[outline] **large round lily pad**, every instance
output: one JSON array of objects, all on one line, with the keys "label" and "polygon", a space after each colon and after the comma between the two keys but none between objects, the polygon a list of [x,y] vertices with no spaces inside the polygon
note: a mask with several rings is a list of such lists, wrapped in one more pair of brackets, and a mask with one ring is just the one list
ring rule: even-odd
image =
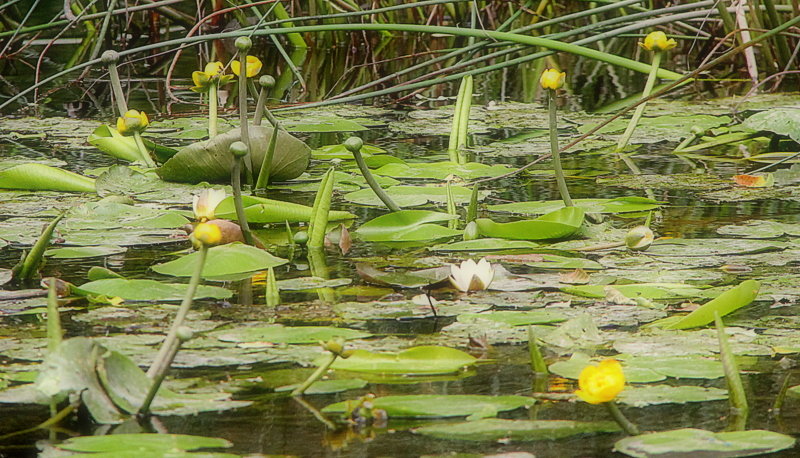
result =
[{"label": "large round lily pad", "polygon": [[[229,149],[231,144],[241,139],[240,129],[235,129],[208,140],[194,143],[182,149],[156,171],[163,180],[189,183],[229,181],[234,161]],[[285,131],[280,131],[277,137],[270,176],[271,181],[281,181],[295,178],[308,168],[311,149],[303,142]],[[250,147],[255,173],[259,171],[273,131],[271,127],[257,126],[250,126],[249,131]]]}]

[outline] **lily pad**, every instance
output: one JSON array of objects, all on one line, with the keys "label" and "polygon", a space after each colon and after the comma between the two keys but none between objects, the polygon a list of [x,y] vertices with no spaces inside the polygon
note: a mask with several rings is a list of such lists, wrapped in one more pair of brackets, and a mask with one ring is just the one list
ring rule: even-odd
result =
[{"label": "lily pad", "polygon": [[239,327],[235,329],[217,331],[207,334],[225,342],[245,343],[252,342],[267,342],[277,344],[310,344],[329,340],[333,338],[354,339],[369,337],[371,333],[345,328],[326,327],[318,326],[286,327],[281,325],[271,325],[256,327]]},{"label": "lily pad", "polygon": [[[529,407],[537,402],[532,398],[517,396],[453,395],[426,395],[408,395],[386,396],[375,398],[371,402],[375,408],[385,410],[390,418],[428,418],[474,416],[481,418],[494,417],[500,412],[514,410],[524,407]],[[322,409],[322,413],[345,413],[349,402],[345,401],[329,405]]]},{"label": "lily pad", "polygon": [[496,311],[481,313],[469,313],[458,315],[458,321],[468,323],[477,320],[489,320],[507,324],[513,326],[518,326],[538,324],[546,324],[564,321],[567,319],[563,314],[553,311],[545,310],[533,310],[531,311]]},{"label": "lily pad", "polygon": [[[204,278],[222,277],[244,273],[264,270],[284,264],[289,261],[277,257],[264,250],[237,242],[209,248],[202,274]],[[161,274],[182,277],[191,277],[199,261],[200,253],[196,252],[171,261],[151,267],[154,271]]]},{"label": "lily pad", "polygon": [[69,171],[36,163],[17,165],[0,170],[0,189],[44,190],[74,192],[95,192],[95,180]]},{"label": "lily pad", "polygon": [[111,245],[101,245],[99,246],[71,247],[58,248],[50,249],[45,252],[45,256],[55,259],[77,259],[108,256],[115,254],[124,253],[128,248]]},{"label": "lily pad", "polygon": [[618,432],[621,428],[614,422],[583,422],[563,420],[519,420],[497,419],[483,419],[463,423],[437,424],[419,427],[412,432],[441,439],[473,441],[511,441],[516,442],[542,440],[556,440],[572,436],[592,434]]},{"label": "lily pad", "polygon": [[402,210],[377,217],[361,225],[355,232],[361,240],[371,242],[424,241],[458,235],[462,232],[432,223],[449,221],[458,218],[458,216],[444,213],[422,210]]},{"label": "lily pad", "polygon": [[[448,199],[447,194],[447,188],[440,186],[391,186],[385,190],[389,196],[398,206],[405,207],[424,205],[430,202],[441,203],[446,203]],[[372,189],[367,188],[352,192],[344,195],[343,198],[347,201],[362,205],[381,206],[385,205],[377,196]],[[469,202],[471,198],[472,190],[468,188],[460,186],[451,186],[450,189],[452,193],[453,199],[456,204],[464,204]],[[481,191],[478,196],[480,201],[490,194],[486,191]]]},{"label": "lily pad", "polygon": [[[312,207],[300,204],[251,196],[241,196],[246,216],[249,223],[265,224],[269,223],[300,222],[310,222]],[[215,211],[216,217],[236,220],[237,216],[232,196],[220,202]],[[344,211],[331,210],[328,214],[328,221],[339,221],[356,218],[354,214]]]},{"label": "lily pad", "polygon": [[[581,208],[585,213],[618,213],[648,211],[659,207],[663,202],[658,201],[642,197],[621,197],[610,199],[577,199],[573,200],[574,205]],[[563,201],[559,200],[553,201],[540,201],[516,202],[504,204],[490,205],[487,208],[491,211],[516,213],[525,214],[545,214],[559,209],[563,207]]]},{"label": "lily pad", "polygon": [[693,402],[702,402],[724,400],[728,398],[728,394],[727,390],[712,387],[686,386],[652,385],[654,386],[645,386],[627,387],[618,397],[619,402],[635,407],[644,407],[653,405],[668,404],[676,403],[681,404]]},{"label": "lily pad", "polygon": [[462,351],[452,348],[436,346],[418,346],[396,353],[375,353],[359,349],[346,359],[338,359],[332,364],[332,369],[360,372],[391,374],[444,374],[458,371],[465,367],[475,364],[476,358]]},{"label": "lily pad", "polygon": [[535,219],[505,223],[497,223],[489,219],[479,218],[476,222],[481,235],[488,237],[522,240],[534,240],[557,239],[567,237],[575,233],[582,226],[584,214],[583,210],[577,207],[564,207]]},{"label": "lily pad", "polygon": [[743,123],[744,127],[757,131],[766,131],[789,137],[796,142],[800,142],[800,109],[793,107],[778,107],[756,113],[746,119]]},{"label": "lily pad", "polygon": [[720,432],[716,433],[704,430],[687,428],[647,434],[629,437],[616,442],[613,450],[630,456],[643,458],[662,457],[683,457],[712,456],[716,458],[763,455],[794,447],[795,439],[790,436],[770,431],[760,430]]},{"label": "lily pad", "polygon": [[[359,379],[338,379],[334,380],[323,380],[315,382],[303,392],[304,395],[325,394],[332,394],[357,389],[362,389],[368,385],[367,381]],[[294,385],[281,386],[275,389],[276,392],[284,392],[291,391],[300,385]]]},{"label": "lily pad", "polygon": [[154,456],[158,455],[165,456],[176,452],[197,450],[205,448],[225,448],[232,447],[232,443],[224,439],[209,437],[172,434],[156,434],[141,433],[137,434],[118,434],[95,436],[74,437],[55,445],[59,449],[77,452],[96,454],[100,453],[105,454],[121,453],[127,456],[134,452],[139,456]]},{"label": "lily pad", "polygon": [[[73,292],[80,294],[113,297],[119,297],[127,301],[179,301],[184,298],[188,285],[182,284],[161,283],[156,280],[113,278],[99,280],[86,283],[78,287],[73,287]],[[204,298],[223,299],[232,297],[233,293],[227,289],[211,286],[199,285],[193,298],[198,299]]]},{"label": "lily pad", "polygon": [[484,238],[474,240],[453,242],[444,244],[437,244],[427,249],[434,251],[465,251],[469,252],[476,251],[526,250],[535,249],[541,247],[537,243],[529,241],[500,239],[496,238]]},{"label": "lily pad", "polygon": [[[652,300],[665,300],[681,298],[689,298],[706,297],[706,293],[701,289],[691,285],[679,283],[641,283],[639,284],[613,285],[613,287],[627,297],[633,299],[640,297]],[[561,287],[561,290],[566,293],[584,297],[597,298],[606,298],[606,286],[600,285],[579,285],[577,286],[567,286]]]},{"label": "lily pad", "polygon": [[[156,171],[163,180],[192,183],[206,182],[226,182],[230,180],[230,175],[234,160],[229,150],[231,144],[242,139],[239,129],[235,129],[205,141],[200,141],[182,149]],[[303,142],[284,131],[279,131],[270,174],[270,181],[279,181],[292,179],[300,175],[308,166],[310,155],[310,148]],[[267,150],[272,131],[272,127],[252,126],[249,130],[250,157],[254,166],[256,176],[259,169]]]},{"label": "lily pad", "polygon": [[464,164],[459,164],[448,161],[443,162],[423,163],[389,163],[373,171],[374,174],[396,178],[430,179],[443,180],[452,174],[467,180],[481,178],[499,176],[515,170],[507,165],[489,165],[472,162]]},{"label": "lily pad", "polygon": [[721,294],[712,300],[677,321],[666,326],[667,329],[685,329],[702,326],[706,325],[714,321],[715,313],[722,317],[731,313],[751,303],[757,297],[760,286],[760,282],[753,280],[746,280],[735,287]]}]

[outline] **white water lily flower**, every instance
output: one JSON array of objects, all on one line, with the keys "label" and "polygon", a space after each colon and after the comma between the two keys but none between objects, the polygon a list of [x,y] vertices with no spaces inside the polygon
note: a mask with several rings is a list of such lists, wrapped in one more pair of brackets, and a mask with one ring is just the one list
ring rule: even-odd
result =
[{"label": "white water lily flower", "polygon": [[451,265],[451,274],[449,278],[452,285],[459,290],[464,292],[484,290],[488,288],[494,277],[494,270],[490,263],[483,257],[477,264],[472,258],[462,262],[460,266],[455,265]]},{"label": "white water lily flower", "polygon": [[214,212],[219,203],[226,198],[226,193],[224,189],[214,190],[216,189],[205,189],[200,194],[193,197],[193,211],[196,219],[202,221],[214,219]]}]

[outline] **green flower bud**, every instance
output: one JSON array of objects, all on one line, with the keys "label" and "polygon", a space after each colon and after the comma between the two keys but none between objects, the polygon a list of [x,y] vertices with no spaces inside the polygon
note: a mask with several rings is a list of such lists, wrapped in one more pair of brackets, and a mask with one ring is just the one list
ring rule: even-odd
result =
[{"label": "green flower bud", "polygon": [[644,251],[652,244],[654,237],[652,230],[645,226],[638,226],[631,229],[625,236],[625,244],[628,249],[639,251]]},{"label": "green flower bud", "polygon": [[101,60],[103,64],[108,65],[114,64],[118,62],[120,57],[118,53],[113,50],[106,50],[101,56]]},{"label": "green flower bud", "polygon": [[309,238],[309,235],[307,231],[298,231],[293,235],[293,239],[295,243],[300,244],[306,244]]},{"label": "green flower bud", "polygon": [[343,144],[347,150],[353,153],[360,151],[363,146],[363,140],[358,137],[349,137]]},{"label": "green flower bud", "polygon": [[237,141],[230,145],[229,150],[235,157],[240,158],[245,156],[248,154],[249,150],[246,144],[240,141]]},{"label": "green flower bud", "polygon": [[274,78],[270,75],[262,75],[259,79],[259,84],[262,88],[269,89],[275,86],[276,82]]},{"label": "green flower bud", "polygon": [[239,37],[235,40],[235,47],[239,50],[245,52],[249,50],[252,46],[252,41],[249,37],[243,36]]},{"label": "green flower bud", "polygon": [[479,238],[479,230],[476,221],[471,221],[465,226],[463,234],[463,240],[466,241],[474,240]]},{"label": "green flower bud", "polygon": [[187,326],[181,326],[177,329],[176,334],[177,337],[181,342],[185,342],[193,338],[194,334],[192,329]]}]

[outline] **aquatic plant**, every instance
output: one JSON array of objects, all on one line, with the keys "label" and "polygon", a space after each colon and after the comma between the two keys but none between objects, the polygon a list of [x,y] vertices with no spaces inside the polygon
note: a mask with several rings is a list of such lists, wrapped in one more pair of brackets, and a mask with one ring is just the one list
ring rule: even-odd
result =
[{"label": "aquatic plant", "polygon": [[556,93],[563,85],[565,80],[566,74],[555,69],[547,69],[542,74],[540,78],[541,87],[547,92],[548,103],[550,142],[551,152],[556,179],[559,191],[565,206],[569,207],[573,205],[566,182],[563,169],[561,162],[558,141],[557,110],[556,101]]}]

